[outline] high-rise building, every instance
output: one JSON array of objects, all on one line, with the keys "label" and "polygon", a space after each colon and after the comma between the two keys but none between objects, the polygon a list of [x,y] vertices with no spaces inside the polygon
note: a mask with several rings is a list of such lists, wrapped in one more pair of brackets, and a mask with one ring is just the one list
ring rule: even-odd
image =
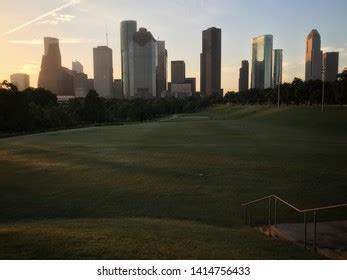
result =
[{"label": "high-rise building", "polygon": [[29,75],[25,74],[22,74],[18,73],[16,74],[12,74],[10,78],[12,84],[13,84],[17,87],[18,91],[22,91],[30,87],[30,79]]},{"label": "high-rise building", "polygon": [[38,83],[38,87],[44,88],[60,96],[58,85],[58,78],[60,74],[62,65],[61,64],[61,55],[59,45],[59,40],[56,38],[44,37],[44,54],[42,58],[41,69],[39,76]]},{"label": "high-rise building", "polygon": [[185,83],[183,84],[172,84],[171,87],[170,96],[182,99],[190,97],[193,95],[192,86],[190,83]]},{"label": "high-rise building", "polygon": [[94,88],[97,93],[102,97],[109,98],[113,95],[113,56],[112,49],[106,46],[100,46],[93,49],[94,71]]},{"label": "high-rise building", "polygon": [[186,75],[186,69],[185,62],[183,61],[171,61],[171,84],[183,84],[185,83]]},{"label": "high-rise building", "polygon": [[161,98],[161,93],[167,90],[167,65],[168,53],[165,47],[165,41],[157,41],[157,92],[157,98]]},{"label": "high-rise building", "polygon": [[73,78],[74,96],[77,97],[86,97],[87,94],[89,90],[88,87],[88,76],[85,74],[74,70],[70,70],[70,74],[71,74]]},{"label": "high-rise building", "polygon": [[50,91],[58,96],[74,96],[73,78],[68,69],[62,67],[61,59],[61,55],[59,45],[59,40],[56,38],[45,37],[44,40],[44,54],[42,58],[41,70],[39,76],[38,83],[38,87],[44,88]]},{"label": "high-rise building", "polygon": [[254,38],[252,41],[252,63],[251,84],[251,88],[264,89],[272,87],[272,66],[273,44],[273,35],[264,35]]},{"label": "high-rise building", "polygon": [[115,79],[114,82],[113,88],[114,92],[113,93],[113,97],[119,99],[124,99],[123,93],[122,90],[122,80],[120,79]]},{"label": "high-rise building", "polygon": [[63,96],[67,97],[67,96],[71,97],[75,97],[74,86],[74,78],[72,74],[70,69],[63,67],[61,69],[61,74],[59,77],[58,82],[60,90],[60,92],[59,96]]},{"label": "high-rise building", "polygon": [[208,96],[216,94],[222,94],[221,83],[221,43],[222,33],[221,29],[213,27],[203,31],[202,36],[202,52],[200,58],[200,85],[202,94]]},{"label": "high-rise building", "polygon": [[84,73],[83,65],[79,62],[80,61],[75,60],[73,61],[72,62],[72,70],[77,72],[78,73]]},{"label": "high-rise building", "polygon": [[157,46],[156,41],[153,36],[148,30],[144,28],[140,28],[139,31],[134,34],[133,39],[133,63],[134,67],[133,71],[134,81],[134,96],[130,97],[141,98],[156,98],[156,84],[157,50]]},{"label": "high-rise building", "polygon": [[87,82],[87,94],[90,90],[94,90],[94,79],[88,79]]},{"label": "high-rise building", "polygon": [[273,80],[272,85],[274,88],[282,84],[283,76],[283,50],[281,49],[275,49],[273,52]]},{"label": "high-rise building", "polygon": [[247,60],[243,60],[241,66],[239,73],[239,92],[245,92],[249,90],[249,63]]},{"label": "high-rise building", "polygon": [[306,47],[306,64],[305,79],[306,81],[313,80],[321,80],[322,76],[322,58],[321,43],[321,39],[320,35],[316,29],[315,29],[310,32],[310,33],[307,38]]},{"label": "high-rise building", "polygon": [[191,86],[191,90],[193,95],[197,94],[196,93],[196,78],[186,78],[185,81],[186,84],[190,84]]},{"label": "high-rise building", "polygon": [[122,21],[120,30],[121,36],[121,51],[122,73],[123,94],[125,98],[134,98],[135,93],[134,90],[134,53],[133,40],[134,36],[137,31],[137,21]]},{"label": "high-rise building", "polygon": [[338,74],[339,68],[339,52],[328,52],[323,54],[323,65],[325,69],[325,81],[329,82],[333,82],[336,81],[337,78],[339,73]]}]

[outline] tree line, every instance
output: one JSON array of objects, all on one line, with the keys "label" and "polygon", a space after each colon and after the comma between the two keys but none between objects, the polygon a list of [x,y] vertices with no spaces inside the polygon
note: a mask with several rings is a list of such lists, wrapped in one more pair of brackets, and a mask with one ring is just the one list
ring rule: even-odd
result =
[{"label": "tree line", "polygon": [[0,131],[7,132],[26,132],[41,131],[72,128],[100,124],[122,124],[126,122],[144,122],[174,114],[185,113],[194,113],[221,101],[220,97],[192,97],[185,99],[169,98],[145,100],[145,99],[124,100],[112,99],[105,99],[101,97],[93,90],[89,92],[85,98],[78,98],[63,102],[58,102],[57,96],[46,90],[41,88],[29,88],[21,92],[12,84],[5,81],[0,84]]},{"label": "tree line", "polygon": [[[323,82],[319,80],[304,81],[295,77],[292,83],[285,83],[280,86],[280,103],[286,105],[316,105],[321,104],[322,98]],[[278,104],[278,87],[271,89],[266,89],[262,90],[258,89],[251,89],[245,92],[237,92],[239,93],[231,92],[227,93],[224,98],[226,102],[230,103],[247,105],[262,104]],[[337,80],[332,83],[326,81],[324,85],[325,93],[325,103],[331,105],[338,105],[342,106],[347,103],[347,73],[339,75]]]},{"label": "tree line", "polygon": [[[122,124],[126,122],[144,122],[174,114],[185,113],[194,113],[202,110],[214,104],[226,103],[246,105],[264,104],[277,104],[278,98],[278,89],[251,89],[245,92],[229,92],[223,97],[219,95],[204,97],[197,96],[184,99],[171,98],[153,99],[146,100],[142,99],[127,100],[107,99],[98,96],[97,92],[91,90],[85,98],[78,98],[59,103],[56,95],[42,88],[29,88],[21,92],[12,84],[5,81],[0,84],[0,132],[30,132],[72,128],[99,124],[103,125],[110,124]],[[296,77],[292,83],[285,83],[280,86],[280,101],[282,105],[319,105],[322,100],[322,80],[304,82]],[[347,102],[347,73],[340,75],[335,83],[325,83],[325,104],[344,106]]]}]

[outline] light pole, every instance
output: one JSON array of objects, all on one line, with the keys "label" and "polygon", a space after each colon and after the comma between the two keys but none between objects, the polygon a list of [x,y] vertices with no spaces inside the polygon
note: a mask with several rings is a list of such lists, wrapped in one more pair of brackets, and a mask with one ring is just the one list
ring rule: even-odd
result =
[{"label": "light pole", "polygon": [[322,106],[321,111],[324,112],[324,108],[325,96],[325,80],[326,68],[324,65],[322,68],[322,78],[323,82],[322,89]]},{"label": "light pole", "polygon": [[281,87],[280,89],[281,86],[280,79],[278,76],[278,109],[280,109],[280,99]]}]

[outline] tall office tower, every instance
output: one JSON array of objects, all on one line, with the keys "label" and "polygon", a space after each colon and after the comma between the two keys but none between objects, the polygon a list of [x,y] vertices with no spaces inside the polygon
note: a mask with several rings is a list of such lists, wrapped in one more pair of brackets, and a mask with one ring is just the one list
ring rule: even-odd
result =
[{"label": "tall office tower", "polygon": [[281,49],[275,49],[273,52],[273,83],[272,81],[273,88],[277,87],[277,86],[282,84],[283,76],[283,50]]},{"label": "tall office tower", "polygon": [[185,84],[186,74],[185,62],[183,61],[172,61],[171,64],[171,84]]},{"label": "tall office tower", "polygon": [[87,82],[87,94],[90,90],[94,90],[94,79],[88,79]]},{"label": "tall office tower", "polygon": [[325,81],[329,82],[333,82],[336,81],[337,78],[339,73],[338,74],[339,68],[339,52],[328,52],[323,54],[323,65],[325,69]]},{"label": "tall office tower", "polygon": [[273,35],[264,35],[254,38],[252,41],[252,63],[251,84],[251,88],[264,89],[271,88],[272,84],[272,69]]},{"label": "tall office tower", "polygon": [[157,92],[157,98],[161,97],[162,92],[165,92],[167,89],[167,65],[168,53],[165,47],[165,41],[157,41]]},{"label": "tall office tower", "polygon": [[135,93],[134,92],[134,57],[133,38],[137,30],[137,21],[122,21],[120,30],[121,38],[121,54],[122,72],[123,94],[125,98],[134,98]]},{"label": "tall office tower", "polygon": [[67,69],[62,67],[61,59],[61,55],[59,45],[59,40],[56,38],[45,37],[44,40],[44,54],[42,58],[41,70],[39,76],[38,83],[38,87],[44,88],[59,96],[74,96],[73,82],[73,78]]},{"label": "tall office tower", "polygon": [[134,96],[130,97],[141,98],[156,98],[156,78],[157,56],[157,46],[156,41],[152,35],[148,30],[144,28],[140,28],[139,31],[134,34],[133,39],[133,68],[134,76]]},{"label": "tall office tower", "polygon": [[239,92],[245,92],[249,90],[249,63],[247,60],[243,60],[241,66],[239,73]]},{"label": "tall office tower", "polygon": [[59,96],[68,96],[72,97],[75,96],[74,85],[74,78],[72,74],[70,69],[63,67],[61,69],[60,75],[58,79],[59,91],[60,92]]},{"label": "tall office tower", "polygon": [[222,30],[214,27],[203,31],[202,36],[202,52],[200,58],[200,90],[202,94],[208,96],[216,94],[222,94],[221,83],[221,41],[222,35]]},{"label": "tall office tower", "polygon": [[44,88],[58,95],[59,95],[58,82],[58,78],[60,74],[62,65],[61,64],[61,55],[59,45],[59,40],[56,38],[44,37],[44,54],[42,58],[41,69],[39,76],[38,83],[38,87]]},{"label": "tall office tower", "polygon": [[106,46],[100,46],[93,49],[94,71],[94,88],[97,93],[102,97],[108,98],[112,97],[113,91],[113,58],[112,49]]},{"label": "tall office tower", "polygon": [[306,49],[306,70],[305,79],[306,81],[313,80],[321,80],[322,76],[322,58],[321,43],[321,39],[320,35],[317,30],[313,29],[310,33],[307,38]]},{"label": "tall office tower", "polygon": [[11,83],[15,85],[17,87],[18,91],[22,91],[30,87],[30,79],[29,75],[25,74],[22,74],[18,73],[10,76]]},{"label": "tall office tower", "polygon": [[114,81],[113,88],[114,92],[113,93],[113,97],[117,99],[124,99],[123,93],[122,90],[122,80],[120,79],[115,79]]},{"label": "tall office tower", "polygon": [[78,73],[84,73],[83,65],[79,62],[80,61],[75,60],[73,61],[72,62],[72,70],[77,72]]},{"label": "tall office tower", "polygon": [[88,76],[85,74],[74,70],[70,70],[70,74],[71,74],[73,78],[74,96],[77,97],[82,97],[80,98],[86,97],[87,94],[89,90],[88,87]]}]

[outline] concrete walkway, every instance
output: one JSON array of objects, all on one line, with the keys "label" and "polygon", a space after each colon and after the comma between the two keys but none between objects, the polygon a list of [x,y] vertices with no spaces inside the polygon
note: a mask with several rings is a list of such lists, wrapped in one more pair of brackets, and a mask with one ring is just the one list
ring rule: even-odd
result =
[{"label": "concrete walkway", "polygon": [[[317,223],[317,244],[318,252],[330,258],[335,259],[347,259],[347,221],[333,221],[331,222],[323,222]],[[283,239],[299,244],[304,245],[304,223],[298,224],[279,224],[277,228],[272,226],[273,227],[263,227],[259,229],[266,234],[273,237],[277,237]],[[307,245],[311,247],[313,246],[313,232],[314,228],[312,223],[309,223],[307,229]]]}]

